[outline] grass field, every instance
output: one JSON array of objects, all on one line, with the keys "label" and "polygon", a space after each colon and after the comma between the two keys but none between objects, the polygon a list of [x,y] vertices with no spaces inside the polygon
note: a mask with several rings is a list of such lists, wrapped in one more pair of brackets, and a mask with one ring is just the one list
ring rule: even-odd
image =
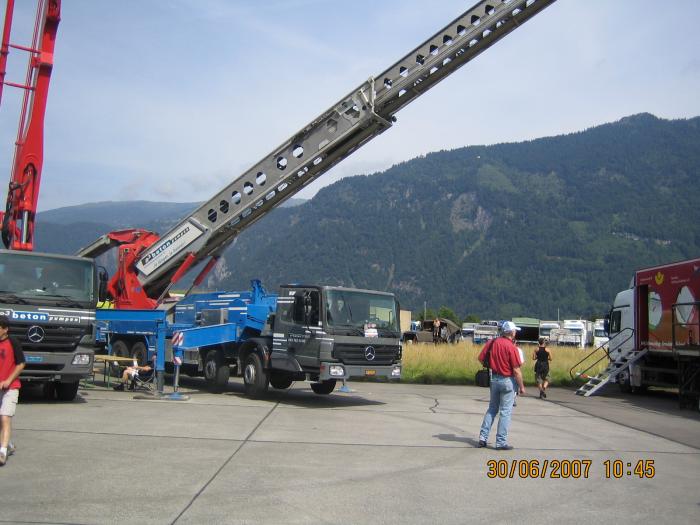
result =
[{"label": "grass field", "polygon": [[[403,348],[403,359],[402,382],[438,384],[474,384],[475,374],[482,367],[476,358],[483,346],[475,345],[469,340],[454,344],[433,345],[427,343],[405,344]],[[582,384],[584,380],[572,381],[569,373],[570,368],[589,353],[592,349],[583,350],[578,348],[550,346],[552,356],[550,367],[551,385],[556,386]],[[526,361],[522,368],[526,385],[535,385],[534,363],[531,356],[537,345],[520,345],[524,353]],[[607,361],[603,360],[597,367],[587,372],[590,377],[605,369]],[[590,359],[591,363],[596,359]]]}]

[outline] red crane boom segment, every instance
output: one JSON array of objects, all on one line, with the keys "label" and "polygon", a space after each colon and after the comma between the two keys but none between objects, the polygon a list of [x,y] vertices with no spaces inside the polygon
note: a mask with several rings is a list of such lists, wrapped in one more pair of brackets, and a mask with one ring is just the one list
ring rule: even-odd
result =
[{"label": "red crane boom segment", "polygon": [[[6,248],[17,250],[32,251],[34,247],[34,221],[37,209],[43,162],[44,120],[50,80],[53,64],[54,49],[57,30],[60,19],[60,0],[38,0],[32,47],[27,47],[9,43],[14,6],[14,0],[8,0],[6,10],[0,57],[0,101],[4,85],[25,89],[20,116],[13,164],[9,184],[5,212],[0,211],[0,222],[2,226],[2,240]],[[5,81],[7,59],[10,48],[21,50],[29,53],[25,85]]]}]

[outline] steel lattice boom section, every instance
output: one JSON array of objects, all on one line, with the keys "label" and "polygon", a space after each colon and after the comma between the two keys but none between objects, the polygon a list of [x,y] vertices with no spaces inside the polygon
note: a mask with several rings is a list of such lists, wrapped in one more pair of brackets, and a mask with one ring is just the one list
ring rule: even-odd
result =
[{"label": "steel lattice boom section", "polygon": [[159,294],[188,256],[191,265],[209,256],[220,254],[238,234],[373,138],[379,135],[391,126],[396,112],[556,0],[487,0],[479,2],[377,77],[369,79],[311,122],[223,189],[142,253],[136,264],[140,281],[152,296]]}]

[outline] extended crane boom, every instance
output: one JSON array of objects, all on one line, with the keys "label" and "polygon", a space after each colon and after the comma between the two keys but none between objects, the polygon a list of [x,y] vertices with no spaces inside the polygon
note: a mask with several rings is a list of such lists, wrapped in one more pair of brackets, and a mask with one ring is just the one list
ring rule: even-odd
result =
[{"label": "extended crane boom", "polygon": [[[127,248],[133,263],[127,273],[131,273],[130,284],[121,284],[119,288],[126,293],[121,304],[117,299],[117,306],[139,308],[154,307],[173,283],[191,267],[209,256],[217,258],[239,233],[366,143],[393,125],[395,113],[526,21],[556,1],[554,0],[484,0],[476,4],[379,75],[369,79],[309,123],[152,244],[134,244]],[[81,251],[80,255],[95,256],[95,245],[105,245],[99,241]],[[118,287],[112,282],[109,289]]]},{"label": "extended crane boom", "polygon": [[[14,159],[9,185],[5,211],[0,211],[1,235],[5,247],[15,250],[32,251],[34,246],[34,221],[37,209],[43,162],[43,142],[44,120],[50,80],[53,64],[54,49],[57,30],[60,20],[60,0],[38,0],[37,12],[32,47],[25,47],[9,43],[14,4],[14,0],[8,0],[6,10],[0,57],[0,97],[4,85],[25,89],[18,129]],[[10,47],[30,53],[29,57],[25,85],[4,81],[7,57]]]}]

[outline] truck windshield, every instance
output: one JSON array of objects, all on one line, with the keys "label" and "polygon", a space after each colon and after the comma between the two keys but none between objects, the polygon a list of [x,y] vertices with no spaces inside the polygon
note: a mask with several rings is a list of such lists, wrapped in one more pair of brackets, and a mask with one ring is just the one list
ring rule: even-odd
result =
[{"label": "truck windshield", "polygon": [[335,327],[349,327],[362,328],[367,324],[375,324],[378,329],[384,329],[394,331],[398,331],[396,304],[393,296],[365,292],[342,290],[326,290],[326,314],[328,325]]},{"label": "truck windshield", "polygon": [[23,254],[16,252],[0,252],[0,302],[22,304],[53,304],[67,306],[83,307],[95,300],[93,264],[87,260],[76,260]]}]

